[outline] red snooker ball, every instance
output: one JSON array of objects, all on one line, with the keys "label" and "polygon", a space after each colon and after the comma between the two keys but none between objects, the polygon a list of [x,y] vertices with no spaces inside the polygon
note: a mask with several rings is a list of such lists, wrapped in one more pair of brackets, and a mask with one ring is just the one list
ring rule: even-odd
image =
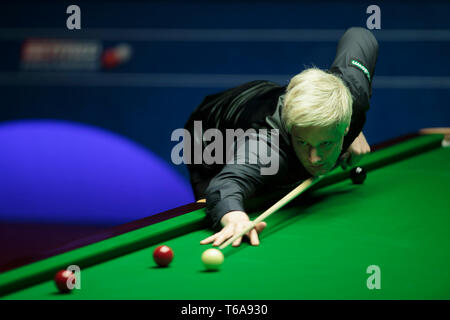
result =
[{"label": "red snooker ball", "polygon": [[74,285],[75,281],[75,277],[74,277],[72,272],[67,270],[61,270],[56,273],[56,274],[54,278],[55,284],[58,289],[61,293],[67,293],[71,292],[71,290],[67,285],[68,280],[72,277],[72,282]]},{"label": "red snooker ball", "polygon": [[173,252],[171,248],[165,245],[160,245],[162,246],[159,246],[154,250],[153,255],[154,260],[158,266],[163,267],[167,267],[170,263],[172,260],[174,256]]}]

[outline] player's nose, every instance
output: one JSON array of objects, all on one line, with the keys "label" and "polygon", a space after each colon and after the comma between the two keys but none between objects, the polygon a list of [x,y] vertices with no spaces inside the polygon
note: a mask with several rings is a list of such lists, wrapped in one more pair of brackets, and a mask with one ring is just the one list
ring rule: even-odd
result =
[{"label": "player's nose", "polygon": [[316,148],[311,148],[309,155],[309,160],[312,165],[319,165],[322,160],[323,159],[319,156]]}]

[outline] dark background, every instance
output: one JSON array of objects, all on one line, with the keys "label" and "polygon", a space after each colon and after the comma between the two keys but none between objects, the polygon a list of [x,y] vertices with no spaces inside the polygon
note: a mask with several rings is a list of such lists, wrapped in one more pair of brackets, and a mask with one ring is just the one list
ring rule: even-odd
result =
[{"label": "dark background", "polygon": [[[353,26],[366,27],[366,8],[375,3],[381,8],[381,29],[373,31],[379,42],[379,55],[373,82],[373,94],[364,133],[370,145],[427,127],[450,126],[450,68],[450,3],[442,1],[390,2],[260,1],[16,1],[0,5],[0,129],[9,145],[0,145],[0,194],[0,220],[4,226],[19,222],[48,223],[66,223],[105,226],[131,221],[193,201],[186,168],[172,164],[170,154],[175,143],[170,140],[172,131],[183,126],[190,113],[202,100],[204,96],[251,80],[264,79],[286,84],[292,76],[313,65],[324,69],[329,67],[334,58],[337,41],[346,29]],[[98,58],[89,70],[71,67],[61,70],[54,66],[36,65],[32,68],[26,67],[22,55],[25,43],[31,39],[71,40],[77,43],[87,40],[94,42],[100,49]],[[13,153],[16,138],[9,136],[10,126],[24,123],[32,126],[43,122],[73,124],[73,135],[86,135],[86,141],[93,141],[93,137],[103,133],[111,145],[124,144],[131,150],[129,155],[116,151],[99,151],[103,158],[90,158],[91,153],[82,146],[72,149],[73,140],[65,136],[64,128],[52,127],[50,137],[61,136],[58,146],[41,131],[23,131],[31,137],[21,147],[27,149],[27,144],[36,147],[25,164],[19,161],[26,153]],[[129,58],[109,67],[104,60],[106,51],[125,44],[131,51]],[[136,172],[146,172],[131,179],[126,165],[117,167],[109,160],[121,155],[125,164],[137,154],[148,160],[142,168],[130,161]],[[81,30],[67,30],[66,25],[66,7],[76,3],[81,9]],[[129,177],[128,186],[111,191],[107,187],[124,180]],[[97,182],[102,177],[108,181],[83,194],[92,184],[89,176]],[[96,176],[100,164],[111,166],[104,176]],[[45,172],[59,166],[61,172],[50,178]],[[53,160],[60,156],[63,144],[66,157]],[[103,150],[101,145],[91,145],[95,150]],[[117,174],[113,180],[108,172]]]}]

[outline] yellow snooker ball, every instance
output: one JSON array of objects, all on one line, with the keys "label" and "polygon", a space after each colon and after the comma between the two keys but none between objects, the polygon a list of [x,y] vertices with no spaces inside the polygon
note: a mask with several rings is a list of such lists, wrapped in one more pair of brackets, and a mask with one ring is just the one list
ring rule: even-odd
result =
[{"label": "yellow snooker ball", "polygon": [[205,250],[202,254],[201,259],[204,265],[207,270],[217,270],[223,262],[224,261],[224,257],[223,253],[219,250],[217,249],[212,248]]}]

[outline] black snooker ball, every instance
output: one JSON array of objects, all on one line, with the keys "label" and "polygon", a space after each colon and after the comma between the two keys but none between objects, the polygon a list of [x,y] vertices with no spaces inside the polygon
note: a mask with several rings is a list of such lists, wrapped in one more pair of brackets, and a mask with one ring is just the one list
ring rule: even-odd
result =
[{"label": "black snooker ball", "polygon": [[350,177],[354,185],[355,184],[361,184],[365,181],[367,173],[366,174],[366,170],[361,167],[356,167],[352,169],[350,173]]}]

